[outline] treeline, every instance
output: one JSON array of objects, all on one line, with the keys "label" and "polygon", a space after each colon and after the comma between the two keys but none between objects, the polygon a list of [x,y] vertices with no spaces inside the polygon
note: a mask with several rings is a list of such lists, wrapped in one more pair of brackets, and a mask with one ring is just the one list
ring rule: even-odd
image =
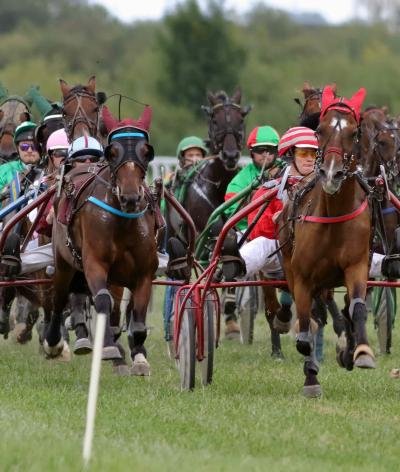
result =
[{"label": "treeline", "polygon": [[[62,77],[70,84],[85,83],[90,75],[96,74],[98,89],[106,91],[108,95],[120,93],[152,105],[154,111],[151,137],[158,154],[174,154],[177,142],[187,134],[207,135],[206,119],[201,113],[201,105],[206,103],[206,89],[214,91],[223,88],[232,94],[236,84],[241,86],[244,103],[255,105],[247,120],[247,130],[258,124],[272,124],[281,132],[296,122],[299,109],[293,100],[300,92],[304,79],[317,86],[337,81],[339,94],[349,95],[362,85],[367,88],[367,104],[387,105],[392,114],[400,113],[400,35],[382,23],[371,25],[354,22],[338,26],[299,23],[283,12],[258,5],[246,17],[237,17],[214,0],[210,0],[206,11],[201,10],[195,0],[188,0],[159,21],[136,22],[128,25],[115,19],[102,7],[89,5],[85,0],[0,0],[0,80],[12,94],[24,94],[31,85],[39,84],[43,94],[54,101],[60,99],[58,78]],[[141,105],[125,100],[122,105],[122,115],[135,117],[141,113]],[[112,109],[116,113],[118,101],[116,97],[108,99]]]}]

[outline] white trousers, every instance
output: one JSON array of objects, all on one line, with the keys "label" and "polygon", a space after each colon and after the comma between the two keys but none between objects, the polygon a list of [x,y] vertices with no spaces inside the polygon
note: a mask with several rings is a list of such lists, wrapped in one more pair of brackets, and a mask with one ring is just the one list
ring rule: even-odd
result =
[{"label": "white trousers", "polygon": [[[48,266],[54,266],[54,261],[53,252],[51,243],[44,245],[27,251],[21,254],[21,259],[22,263],[21,274],[25,274],[46,268]],[[158,275],[163,275],[167,267],[168,261],[168,254],[163,254],[158,252],[159,264],[157,272]]]},{"label": "white trousers", "polygon": [[[240,253],[246,264],[246,277],[253,277],[261,271],[264,275],[276,279],[279,274],[283,274],[279,258],[277,253],[271,257],[267,257],[278,249],[278,240],[262,237],[258,237],[244,245],[240,250]],[[369,273],[369,277],[374,278],[382,276],[381,268],[384,255],[376,253],[373,253],[371,265]]]}]

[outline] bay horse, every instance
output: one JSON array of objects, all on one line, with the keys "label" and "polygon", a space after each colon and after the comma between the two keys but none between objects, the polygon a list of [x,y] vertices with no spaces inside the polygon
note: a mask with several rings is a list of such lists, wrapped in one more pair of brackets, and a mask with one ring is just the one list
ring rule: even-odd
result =
[{"label": "bay horse", "polygon": [[340,365],[350,370],[355,366],[362,368],[375,368],[375,361],[373,353],[369,346],[366,329],[367,312],[365,302],[369,264],[369,254],[372,230],[371,215],[365,188],[357,172],[357,162],[360,157],[359,139],[360,131],[359,125],[361,104],[365,96],[365,89],[361,89],[349,100],[335,98],[333,90],[329,86],[324,89],[322,97],[322,109],[317,134],[321,151],[319,156],[315,178],[298,190],[295,199],[286,204],[280,221],[293,221],[292,229],[283,226],[280,235],[284,269],[289,288],[294,297],[297,313],[296,349],[305,356],[304,369],[305,377],[304,394],[309,397],[319,396],[322,392],[317,376],[319,368],[315,355],[315,323],[311,318],[312,298],[324,289],[345,285],[347,292],[345,314],[347,347],[339,356]]}]

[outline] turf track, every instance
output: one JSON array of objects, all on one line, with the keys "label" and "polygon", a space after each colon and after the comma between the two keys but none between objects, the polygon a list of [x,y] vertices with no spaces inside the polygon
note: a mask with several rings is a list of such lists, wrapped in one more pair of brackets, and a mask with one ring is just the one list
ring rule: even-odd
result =
[{"label": "turf track", "polygon": [[[349,373],[337,367],[334,357],[334,344],[331,325],[327,329],[326,357],[319,376],[324,388],[324,398],[317,400],[305,400],[301,394],[303,378],[301,356],[296,353],[293,340],[286,335],[283,345],[286,356],[284,363],[270,360],[264,319],[258,316],[254,346],[243,346],[233,342],[223,342],[217,352],[214,384],[204,389],[200,387],[193,393],[179,391],[178,372],[166,355],[165,343],[162,338],[160,304],[158,300],[148,323],[154,326],[147,343],[152,370],[151,378],[115,378],[108,363],[103,368],[95,435],[94,458],[89,471],[123,471],[134,470],[157,471],[297,471],[302,470],[391,471],[398,470],[398,448],[400,433],[400,380],[392,380],[387,373],[393,367],[400,367],[400,342],[399,328],[394,330],[394,355],[378,358],[378,368],[374,371],[354,371]],[[36,339],[27,346],[18,346],[9,341],[0,340],[0,458],[0,471],[81,471],[81,444],[83,436],[89,375],[90,358],[74,358],[70,366],[44,360],[39,354]],[[370,335],[375,349],[377,339],[370,323]]]}]

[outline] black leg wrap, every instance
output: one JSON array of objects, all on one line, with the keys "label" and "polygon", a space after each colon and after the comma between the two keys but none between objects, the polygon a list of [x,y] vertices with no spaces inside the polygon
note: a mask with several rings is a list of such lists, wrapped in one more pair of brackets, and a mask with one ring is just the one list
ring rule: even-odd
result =
[{"label": "black leg wrap", "polygon": [[291,321],[292,317],[291,305],[283,304],[282,303],[281,307],[277,313],[276,316],[279,320],[286,323],[290,321]]},{"label": "black leg wrap", "polygon": [[131,356],[132,360],[136,354],[141,353],[147,358],[147,353],[145,348],[144,343],[147,337],[147,330],[145,324],[141,322],[131,322],[129,325],[129,330],[128,341],[131,352]]},{"label": "black leg wrap", "polygon": [[312,352],[313,348],[313,341],[312,336],[308,331],[306,332],[300,332],[296,337],[296,347],[299,353],[300,353],[305,356],[310,356]]},{"label": "black leg wrap", "polygon": [[367,319],[367,314],[365,304],[361,303],[356,303],[353,310],[352,317],[353,323],[357,323],[361,322],[366,323]]},{"label": "black leg wrap", "polygon": [[0,309],[0,334],[3,334],[5,340],[6,338],[7,340],[10,329],[10,327],[9,318],[10,314],[9,310]]},{"label": "black leg wrap", "polygon": [[108,291],[108,290],[103,289],[105,290],[100,290],[94,299],[95,307],[97,313],[105,313],[107,316],[111,313],[113,305],[113,301],[111,295]]}]

